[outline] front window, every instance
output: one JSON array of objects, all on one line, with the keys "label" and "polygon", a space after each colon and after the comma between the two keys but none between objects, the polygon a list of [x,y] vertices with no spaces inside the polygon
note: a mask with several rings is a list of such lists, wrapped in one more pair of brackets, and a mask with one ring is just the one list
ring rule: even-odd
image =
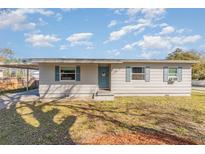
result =
[{"label": "front window", "polygon": [[145,71],[144,67],[132,67],[132,80],[144,80],[145,78]]},{"label": "front window", "polygon": [[61,81],[62,80],[75,80],[76,76],[76,74],[75,67],[61,67],[60,72]]},{"label": "front window", "polygon": [[169,68],[169,75],[168,73],[169,78],[172,77],[177,77],[177,68]]}]

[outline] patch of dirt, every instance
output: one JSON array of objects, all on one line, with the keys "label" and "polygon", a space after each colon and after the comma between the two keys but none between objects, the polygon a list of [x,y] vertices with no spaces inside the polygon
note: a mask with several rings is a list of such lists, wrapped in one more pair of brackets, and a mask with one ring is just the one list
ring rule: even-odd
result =
[{"label": "patch of dirt", "polygon": [[166,136],[159,136],[149,135],[141,133],[125,133],[121,134],[116,134],[104,135],[93,139],[82,144],[102,145],[121,145],[125,144],[134,145],[159,145],[163,144],[174,145],[191,145],[196,144],[196,143],[186,140],[179,138],[173,138],[169,136],[165,137]]}]

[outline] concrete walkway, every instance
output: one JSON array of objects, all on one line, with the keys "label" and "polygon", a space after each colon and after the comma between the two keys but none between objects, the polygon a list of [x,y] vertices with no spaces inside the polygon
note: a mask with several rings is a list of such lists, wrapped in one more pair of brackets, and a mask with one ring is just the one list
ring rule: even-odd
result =
[{"label": "concrete walkway", "polygon": [[24,99],[28,99],[29,101],[33,101],[37,99],[38,99],[38,91],[36,88],[35,90],[31,90],[24,92],[15,93],[5,94],[0,95],[0,110],[4,108],[5,108],[9,109],[11,105],[16,103],[20,101],[24,101]]},{"label": "concrete walkway", "polygon": [[192,86],[192,92],[197,92],[205,94],[205,87],[198,87]]},{"label": "concrete walkway", "polygon": [[205,91],[205,87],[200,87],[192,86],[192,90],[198,90]]}]

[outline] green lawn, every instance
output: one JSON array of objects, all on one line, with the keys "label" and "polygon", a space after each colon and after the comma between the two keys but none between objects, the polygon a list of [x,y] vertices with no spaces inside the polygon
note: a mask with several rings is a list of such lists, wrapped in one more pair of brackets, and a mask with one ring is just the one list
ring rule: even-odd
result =
[{"label": "green lawn", "polygon": [[58,102],[44,103],[38,102],[22,103],[14,105],[9,109],[0,110],[0,144],[89,144],[94,139],[103,135],[130,133],[140,133],[165,137],[167,136],[177,140],[180,138],[199,144],[205,144],[205,94],[203,93],[194,92],[191,97],[122,97],[117,97],[114,102],[94,102],[78,101]]}]

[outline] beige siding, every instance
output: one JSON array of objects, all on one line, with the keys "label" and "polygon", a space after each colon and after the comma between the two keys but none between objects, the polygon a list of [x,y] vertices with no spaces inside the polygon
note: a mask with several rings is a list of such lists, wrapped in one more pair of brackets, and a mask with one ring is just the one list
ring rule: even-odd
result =
[{"label": "beige siding", "polygon": [[[191,91],[191,64],[176,64],[178,65],[170,64],[151,64],[126,63],[122,64],[110,64],[111,70],[111,76],[110,80],[111,80],[110,84],[112,93],[116,96],[130,96],[147,95],[151,96],[158,95],[181,95],[183,96],[190,95]],[[70,82],[68,81],[55,81],[55,64],[40,64],[40,79],[39,92],[41,97],[49,97],[72,96],[91,96],[97,91],[98,87],[98,64],[80,64],[81,72],[81,81]],[[125,82],[125,66],[150,66],[150,82],[146,82],[143,80],[131,80],[131,82]],[[180,82],[177,81],[173,84],[168,84],[167,82],[163,82],[163,66],[174,67],[182,67],[182,81]],[[78,64],[69,64],[65,66],[75,66]]]},{"label": "beige siding", "polygon": [[[40,76],[39,93],[41,97],[50,97],[79,96],[91,96],[96,90],[98,86],[98,81],[97,74],[98,76],[97,69],[98,64],[80,64],[81,72],[81,81],[55,81],[55,64],[40,64]],[[57,64],[60,66],[75,66],[78,64],[69,64],[68,65],[62,64],[64,65]]]},{"label": "beige siding", "polygon": [[[111,69],[111,89],[113,93],[117,96],[122,96],[127,95],[125,96],[140,95],[190,95],[191,91],[191,65],[187,64],[180,64],[176,65],[172,64],[144,64],[140,63],[140,64],[135,63],[137,64],[131,63],[133,64],[126,63],[128,64],[112,64]],[[146,82],[143,80],[131,80],[130,82],[126,82],[125,79],[126,74],[125,73],[125,67],[127,66],[150,66],[150,82]],[[181,82],[175,81],[175,83],[173,84],[168,84],[167,82],[163,82],[163,68],[164,66],[173,67],[182,67],[182,80]]]}]

